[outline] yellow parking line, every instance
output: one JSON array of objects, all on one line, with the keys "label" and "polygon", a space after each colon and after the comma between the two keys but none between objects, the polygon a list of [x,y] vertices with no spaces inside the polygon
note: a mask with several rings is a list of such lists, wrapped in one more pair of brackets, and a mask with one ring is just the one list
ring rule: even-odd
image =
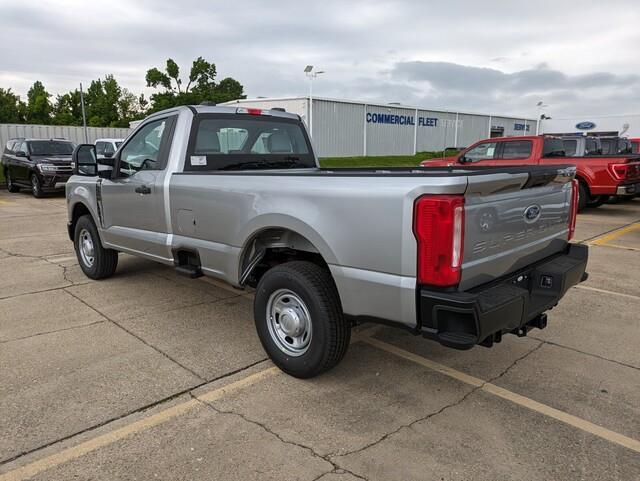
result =
[{"label": "yellow parking line", "polygon": [[640,300],[640,296],[612,291],[597,288],[593,287],[580,285],[576,285],[574,288],[583,290],[587,290],[596,292],[628,298],[636,300]]},{"label": "yellow parking line", "polygon": [[573,415],[536,401],[480,379],[397,347],[382,341],[372,338],[365,338],[361,340],[375,347],[423,366],[470,385],[489,393],[554,419],[611,442],[640,453],[640,441],[610,430]]},{"label": "yellow parking line", "polygon": [[614,244],[607,243],[605,244],[596,244],[597,246],[602,247],[606,247],[635,251],[640,251],[640,248],[625,246]]},{"label": "yellow parking line", "polygon": [[589,244],[594,245],[603,245],[623,235],[636,230],[640,230],[640,223],[634,223],[621,228],[608,233],[589,242]]},{"label": "yellow parking line", "polygon": [[100,448],[114,443],[131,435],[158,425],[183,414],[201,405],[200,401],[209,402],[219,399],[228,394],[261,381],[280,372],[278,368],[272,367],[246,377],[227,385],[211,391],[171,407],[110,432],[104,434],[35,461],[24,466],[0,475],[0,481],[16,481],[28,479],[44,471],[83,456]]}]

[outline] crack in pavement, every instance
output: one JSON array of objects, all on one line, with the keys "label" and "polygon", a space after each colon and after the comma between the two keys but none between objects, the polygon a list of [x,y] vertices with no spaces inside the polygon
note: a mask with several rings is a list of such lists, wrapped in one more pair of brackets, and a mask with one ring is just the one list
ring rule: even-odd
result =
[{"label": "crack in pavement", "polygon": [[20,337],[3,340],[0,340],[0,344],[3,344],[18,341],[29,339],[49,334],[52,334],[60,332],[89,327],[106,322],[109,322],[105,319],[96,321],[79,325],[42,332]]},{"label": "crack in pavement", "polygon": [[215,406],[211,403],[203,400],[197,396],[190,392],[190,396],[195,400],[219,414],[236,416],[246,422],[259,427],[263,430],[277,439],[284,444],[297,447],[308,452],[314,457],[323,460],[331,465],[332,469],[325,472],[314,478],[316,480],[330,473],[337,472],[345,472],[352,475],[357,478],[368,481],[366,478],[338,465],[337,463],[328,458],[328,456],[323,456],[310,446],[301,443],[286,439],[282,435],[271,429],[263,423],[248,417],[244,414],[231,410],[224,410]]},{"label": "crack in pavement", "polygon": [[112,417],[99,423],[62,437],[31,449],[23,451],[8,458],[0,460],[0,467],[17,460],[23,457],[40,451],[60,443],[95,430],[130,416],[144,412],[168,402],[186,394],[190,394],[194,390],[209,384],[243,372],[250,369],[266,360],[265,358],[219,376],[208,381],[204,381],[167,396],[161,399],[145,405],[117,416]]},{"label": "crack in pavement", "polygon": [[481,390],[487,385],[493,383],[505,375],[520,362],[538,350],[544,344],[541,341],[539,344],[521,356],[516,359],[500,373],[482,382],[482,384],[471,389],[456,401],[450,403],[435,411],[414,420],[406,424],[401,425],[397,428],[385,434],[378,439],[359,448],[342,454],[334,453],[327,455],[330,458],[337,458],[344,457],[364,451],[384,441],[390,437],[405,429],[410,429],[416,424],[425,421],[441,414],[446,411],[459,405],[466,401],[472,395]]},{"label": "crack in pavement", "polygon": [[81,285],[80,283],[76,283],[67,277],[68,273],[67,270],[69,266],[64,266],[47,258],[67,254],[71,254],[70,252],[66,252],[57,254],[52,254],[45,256],[39,256],[24,254],[15,253],[8,250],[4,248],[0,247],[0,253],[3,253],[9,257],[25,258],[30,259],[40,260],[45,262],[51,265],[61,268],[62,272],[63,280],[71,286],[77,285]]},{"label": "crack in pavement", "polygon": [[625,363],[621,361],[613,360],[597,354],[591,353],[572,347],[552,341],[546,340],[530,335],[529,337],[538,341],[542,342],[542,343],[572,351],[578,353],[601,360],[609,362],[614,363],[623,367],[629,368],[640,371],[640,367]]}]

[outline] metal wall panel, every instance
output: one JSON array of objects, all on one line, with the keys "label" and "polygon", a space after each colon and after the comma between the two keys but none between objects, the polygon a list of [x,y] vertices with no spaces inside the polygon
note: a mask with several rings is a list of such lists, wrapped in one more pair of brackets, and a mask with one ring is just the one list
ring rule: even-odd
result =
[{"label": "metal wall panel", "polygon": [[[428,152],[444,150],[445,148],[454,146],[455,130],[455,113],[449,113],[434,111],[418,110],[417,143],[417,152]],[[434,122],[419,121],[420,117],[425,119],[432,118],[438,119],[435,125],[428,125]]]},{"label": "metal wall panel", "polygon": [[[491,123],[492,127],[502,127],[504,130],[503,136],[512,136],[535,135],[535,130],[536,128],[535,121],[531,120],[505,117],[492,117],[492,121]],[[525,128],[516,128],[516,125],[522,126]],[[527,127],[530,130],[526,130]]]},{"label": "metal wall panel", "polygon": [[458,126],[457,145],[454,147],[467,147],[479,140],[487,138],[489,130],[489,117],[481,115],[459,114],[458,117]]},{"label": "metal wall panel", "polygon": [[313,140],[314,148],[319,157],[358,156],[364,156],[364,135],[365,107],[361,104],[343,103],[320,100],[313,100],[313,129],[314,133]]},{"label": "metal wall panel", "polygon": [[[0,145],[2,149],[9,139],[18,137],[50,139],[51,138],[63,138],[78,144],[85,142],[83,127],[77,126],[32,125],[12,124],[0,124]],[[131,130],[127,128],[87,127],[88,140],[92,143],[99,138],[125,138],[129,134]]]},{"label": "metal wall panel", "polygon": [[388,107],[373,105],[367,105],[367,115],[372,114],[372,119],[365,124],[367,128],[366,133],[367,155],[373,156],[396,155],[412,155],[414,148],[414,125],[402,125],[389,123],[373,122],[373,115],[387,115],[409,117],[415,119],[415,110],[406,108]]}]

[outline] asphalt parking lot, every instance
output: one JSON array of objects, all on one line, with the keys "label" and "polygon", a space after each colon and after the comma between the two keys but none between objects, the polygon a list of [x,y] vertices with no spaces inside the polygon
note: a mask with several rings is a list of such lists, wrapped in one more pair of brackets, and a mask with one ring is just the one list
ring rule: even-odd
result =
[{"label": "asphalt parking lot", "polygon": [[491,349],[479,347],[461,353],[406,333],[382,327],[359,326],[346,358],[335,370],[307,382],[286,376],[267,361],[253,327],[251,296],[208,279],[191,280],[176,276],[170,268],[121,254],[117,275],[105,281],[93,282],[82,275],[66,233],[65,199],[61,197],[40,198],[0,192],[0,481],[25,479],[316,480],[328,481],[371,480],[640,480],[640,200],[589,210],[578,217],[577,240],[591,244],[588,282],[570,291],[560,306],[549,313],[549,327],[524,338],[509,336]]}]

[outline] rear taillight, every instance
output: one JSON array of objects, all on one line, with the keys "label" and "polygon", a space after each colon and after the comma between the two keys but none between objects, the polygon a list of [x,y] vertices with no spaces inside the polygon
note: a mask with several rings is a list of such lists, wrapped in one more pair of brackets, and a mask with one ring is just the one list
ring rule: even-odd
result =
[{"label": "rear taillight", "polygon": [[431,196],[423,196],[416,200],[414,208],[414,234],[417,240],[417,283],[438,286],[453,286],[458,284],[460,280],[463,252],[464,230],[464,197],[451,195],[435,195]]},{"label": "rear taillight", "polygon": [[574,236],[575,230],[578,207],[579,187],[578,180],[574,179],[572,181],[571,201],[568,228],[568,240],[572,240]]},{"label": "rear taillight", "polygon": [[637,168],[635,164],[636,163],[616,164],[612,164],[614,163],[608,165],[610,171],[616,180],[623,180],[631,178],[637,175]]}]

